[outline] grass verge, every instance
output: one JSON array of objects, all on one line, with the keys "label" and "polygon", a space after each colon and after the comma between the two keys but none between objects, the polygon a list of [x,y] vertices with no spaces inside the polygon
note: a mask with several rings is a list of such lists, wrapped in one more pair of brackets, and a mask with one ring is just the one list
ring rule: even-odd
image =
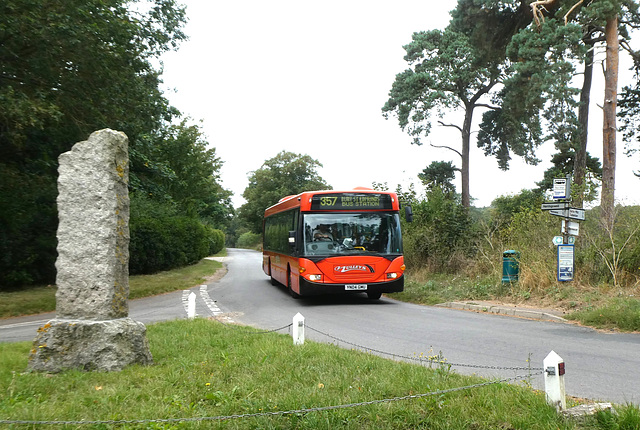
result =
[{"label": "grass verge", "polygon": [[[636,416],[633,429],[640,425],[636,407],[626,407],[620,415],[607,415],[602,419],[608,426],[602,426],[593,418],[581,423],[564,418],[547,405],[543,394],[518,385],[502,383],[455,392],[323,411],[312,411],[273,415],[261,415],[268,413],[358,403],[426,393],[485,382],[479,378],[457,375],[444,366],[432,369],[414,364],[396,362],[358,351],[342,349],[333,345],[310,342],[294,347],[290,336],[274,333],[262,333],[247,327],[227,326],[212,320],[196,319],[160,323],[148,326],[148,337],[155,364],[151,366],[129,366],[121,372],[107,373],[68,371],[55,375],[25,372],[30,342],[0,344],[0,418],[6,420],[79,421],[180,419],[185,421],[166,423],[129,423],[115,427],[128,429],[149,428],[195,429],[222,428],[252,429],[256,428],[387,429],[554,429],[615,428],[621,417]],[[255,416],[224,420],[199,420],[195,418],[229,416],[237,414],[259,414]],[[63,428],[114,428],[106,424],[70,425]]]},{"label": "grass verge", "polygon": [[[150,275],[138,275],[129,277],[130,299],[140,298],[193,287],[203,282],[224,266],[220,262],[204,259],[194,265]],[[0,292],[0,318],[3,318],[54,311],[56,290],[55,286],[48,286],[32,287],[22,290],[7,292]]]},{"label": "grass verge", "polygon": [[558,309],[564,311],[564,317],[584,325],[599,328],[633,332],[640,331],[640,302],[637,298],[639,289],[626,290],[621,298],[621,291],[606,285],[588,286],[571,283],[553,283],[544,288],[528,289],[518,282],[511,284],[503,284],[494,277],[470,277],[458,275],[435,274],[425,270],[408,272],[404,292],[388,295],[398,300],[420,304],[433,305],[444,302],[473,300],[484,301],[497,301],[523,306]]}]

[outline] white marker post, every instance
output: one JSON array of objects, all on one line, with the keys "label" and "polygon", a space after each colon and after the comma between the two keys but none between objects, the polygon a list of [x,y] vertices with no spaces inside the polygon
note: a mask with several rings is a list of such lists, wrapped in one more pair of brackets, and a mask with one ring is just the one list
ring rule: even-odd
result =
[{"label": "white marker post", "polygon": [[300,345],[304,344],[305,336],[305,329],[304,325],[305,319],[299,312],[293,318],[292,333],[293,341],[294,345]]},{"label": "white marker post", "polygon": [[551,351],[543,361],[546,399],[548,403],[556,407],[557,410],[565,410],[566,406],[565,383],[564,379],[565,369],[565,364],[563,360],[558,354],[553,351]]},{"label": "white marker post", "polygon": [[188,297],[187,315],[189,319],[194,319],[196,314],[196,294],[193,292],[191,292]]}]

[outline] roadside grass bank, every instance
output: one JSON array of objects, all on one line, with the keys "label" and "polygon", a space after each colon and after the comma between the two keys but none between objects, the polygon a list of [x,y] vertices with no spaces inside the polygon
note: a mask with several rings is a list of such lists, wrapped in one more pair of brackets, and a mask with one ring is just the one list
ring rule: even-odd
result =
[{"label": "roadside grass bank", "polygon": [[[601,413],[584,421],[575,421],[558,414],[546,403],[544,394],[527,389],[527,382],[501,383],[441,394],[369,404],[373,401],[429,393],[488,382],[484,379],[458,375],[442,362],[424,366],[394,361],[359,351],[344,349],[334,345],[310,342],[295,347],[289,334],[265,333],[248,327],[228,326],[213,320],[197,318],[149,325],[147,333],[155,364],[150,366],[129,366],[120,372],[106,373],[71,371],[54,374],[26,372],[30,342],[0,343],[0,419],[42,421],[180,420],[171,423],[147,422],[118,424],[50,425],[45,428],[169,428],[192,429],[226,428],[245,429],[261,428],[428,429],[579,429],[640,428],[640,414],[634,406],[617,407],[618,414]],[[320,411],[303,411],[299,410],[356,403],[363,405]],[[227,417],[235,415],[257,414],[253,416],[223,420],[199,420],[203,417]],[[296,412],[268,415],[282,411]]]},{"label": "roadside grass bank", "polygon": [[[140,298],[179,290],[191,288],[203,282],[224,266],[220,262],[204,259],[194,265],[150,275],[138,275],[129,277],[130,299]],[[56,286],[49,285],[47,286],[31,287],[21,290],[6,292],[0,292],[0,318],[5,318],[54,311],[56,306],[55,302]],[[224,251],[216,256],[226,255],[226,251]]]},{"label": "roadside grass bank", "polygon": [[595,328],[628,331],[640,331],[640,286],[622,289],[605,284],[594,286],[585,285],[577,282],[565,283],[558,282],[532,288],[524,285],[532,285],[532,280],[503,284],[499,275],[471,276],[433,273],[425,269],[408,271],[404,292],[389,294],[389,296],[402,301],[430,305],[453,301],[474,300],[493,301],[520,306],[557,309],[563,312],[565,318]]}]

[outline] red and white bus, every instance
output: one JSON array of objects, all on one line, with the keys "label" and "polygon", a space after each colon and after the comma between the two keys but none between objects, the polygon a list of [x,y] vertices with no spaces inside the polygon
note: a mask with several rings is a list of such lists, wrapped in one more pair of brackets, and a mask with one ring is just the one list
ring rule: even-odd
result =
[{"label": "red and white bus", "polygon": [[351,191],[313,191],[285,197],[265,211],[263,230],[263,270],[270,277],[273,284],[279,283],[286,286],[293,297],[354,292],[364,292],[372,299],[379,299],[382,293],[403,291],[405,266],[402,250],[402,239],[399,213],[400,205],[396,193],[376,191],[366,188],[356,188]]}]

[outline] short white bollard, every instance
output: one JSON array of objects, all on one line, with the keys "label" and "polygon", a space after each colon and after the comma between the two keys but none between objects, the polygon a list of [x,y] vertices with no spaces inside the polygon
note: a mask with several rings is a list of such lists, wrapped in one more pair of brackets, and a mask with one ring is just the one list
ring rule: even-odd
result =
[{"label": "short white bollard", "polygon": [[194,319],[196,314],[196,294],[193,292],[191,292],[188,297],[187,315],[189,319]]},{"label": "short white bollard", "polygon": [[558,354],[553,351],[551,351],[543,361],[546,399],[548,403],[556,407],[557,410],[565,410],[566,406],[565,383],[564,379],[565,371],[565,364],[563,360]]},{"label": "short white bollard", "polygon": [[293,341],[294,345],[300,345],[304,344],[305,336],[305,327],[304,325],[305,319],[299,312],[293,318],[292,333]]}]

